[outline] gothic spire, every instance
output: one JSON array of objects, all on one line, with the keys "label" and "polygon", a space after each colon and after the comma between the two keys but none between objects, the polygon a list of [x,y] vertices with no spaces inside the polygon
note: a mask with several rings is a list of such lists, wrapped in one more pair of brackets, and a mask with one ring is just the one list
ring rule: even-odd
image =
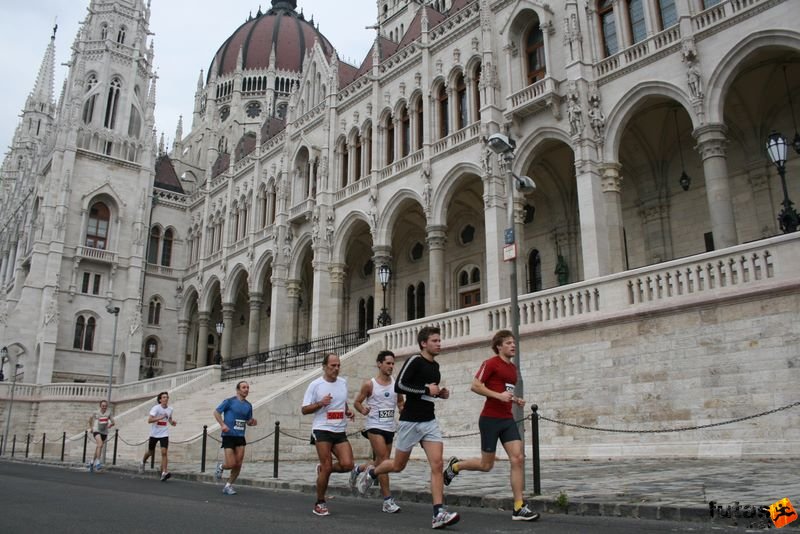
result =
[{"label": "gothic spire", "polygon": [[57,25],[55,25],[41,65],[39,71],[35,85],[30,97],[35,103],[51,105],[54,103],[54,85],[55,63],[55,41]]}]

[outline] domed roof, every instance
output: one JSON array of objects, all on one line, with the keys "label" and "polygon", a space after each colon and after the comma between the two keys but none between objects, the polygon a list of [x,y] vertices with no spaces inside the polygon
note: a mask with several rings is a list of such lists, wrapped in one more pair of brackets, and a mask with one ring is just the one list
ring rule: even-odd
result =
[{"label": "domed roof", "polygon": [[313,16],[311,22],[306,21],[302,13],[296,12],[297,0],[272,0],[272,8],[265,13],[259,12],[243,24],[224,42],[215,55],[208,72],[208,80],[212,78],[212,73],[220,77],[236,71],[240,49],[241,50],[244,69],[260,69],[269,67],[271,54],[274,49],[276,69],[300,71],[307,51],[312,47],[316,38],[329,58],[334,52],[334,48],[313,24]]}]

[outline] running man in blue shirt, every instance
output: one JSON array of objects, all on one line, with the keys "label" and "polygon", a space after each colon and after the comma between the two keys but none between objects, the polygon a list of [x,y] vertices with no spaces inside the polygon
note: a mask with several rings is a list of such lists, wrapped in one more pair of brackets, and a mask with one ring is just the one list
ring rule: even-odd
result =
[{"label": "running man in blue shirt", "polygon": [[238,492],[232,487],[242,468],[246,444],[245,435],[246,426],[256,426],[257,422],[253,415],[252,404],[246,400],[249,393],[249,384],[245,381],[239,381],[236,386],[236,395],[226,399],[217,407],[213,413],[214,417],[221,427],[222,433],[222,447],[224,451],[224,461],[217,464],[215,472],[215,479],[221,480],[224,469],[230,470],[230,476],[223,490],[223,495],[234,495]]}]

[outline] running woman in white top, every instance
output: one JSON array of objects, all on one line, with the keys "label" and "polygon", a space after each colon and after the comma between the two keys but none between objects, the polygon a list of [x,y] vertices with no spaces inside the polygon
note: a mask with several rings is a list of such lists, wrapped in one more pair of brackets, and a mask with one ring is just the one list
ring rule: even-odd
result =
[{"label": "running woman in white top", "polygon": [[161,476],[160,480],[163,482],[170,478],[171,474],[168,469],[169,424],[174,427],[177,423],[173,416],[173,408],[168,406],[169,396],[168,392],[160,392],[157,397],[158,403],[150,410],[147,421],[151,426],[148,448],[139,467],[139,472],[143,473],[145,469],[147,460],[155,454],[156,443],[160,445],[161,453]]},{"label": "running woman in white top", "polygon": [[102,465],[100,459],[104,445],[107,439],[109,430],[115,424],[113,419],[108,411],[108,401],[102,400],[99,405],[99,411],[93,413],[88,422],[89,430],[92,434],[96,444],[95,452],[92,460],[88,467],[90,472],[101,469]]},{"label": "running woman in white top", "polygon": [[[378,370],[377,377],[364,381],[354,404],[355,409],[363,415],[367,416],[365,430],[362,434],[369,439],[374,455],[374,461],[377,465],[390,457],[393,442],[396,429],[395,417],[397,412],[401,411],[404,403],[404,396],[395,392],[393,374],[395,359],[394,353],[387,350],[379,351],[376,359]],[[378,476],[383,502],[382,511],[389,513],[401,511],[391,494],[388,473]],[[350,479],[351,490],[356,491],[356,483],[359,474],[368,468],[372,464],[356,465],[351,472]]]}]

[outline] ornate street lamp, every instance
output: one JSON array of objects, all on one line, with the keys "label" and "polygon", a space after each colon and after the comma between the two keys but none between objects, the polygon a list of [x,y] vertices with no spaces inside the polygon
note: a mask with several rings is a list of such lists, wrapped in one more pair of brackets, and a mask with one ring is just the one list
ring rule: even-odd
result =
[{"label": "ornate street lamp", "polygon": [[225,326],[223,320],[216,323],[215,327],[219,337],[219,343],[214,362],[215,364],[220,365],[222,362],[222,356],[220,348],[222,341],[222,337]]},{"label": "ornate street lamp", "polygon": [[679,183],[681,187],[684,191],[688,191],[689,187],[690,187],[691,179],[685,171],[685,165],[682,150],[682,146],[680,140],[680,135],[678,127],[677,116],[677,108],[674,111],[674,119],[676,134],[678,145],[681,162],[682,171],[681,175],[679,179]]},{"label": "ornate street lamp", "polygon": [[766,145],[767,151],[771,161],[776,167],[780,176],[784,197],[782,203],[783,207],[778,216],[780,227],[783,233],[791,233],[796,231],[800,225],[800,217],[793,206],[793,202],[789,199],[785,176],[788,144],[786,138],[782,136],[779,132],[773,131],[769,136]]},{"label": "ornate street lamp", "polygon": [[378,276],[383,292],[383,304],[381,312],[376,320],[379,327],[391,325],[391,319],[386,306],[386,289],[391,278],[391,270],[389,266],[383,263],[378,270]]},{"label": "ornate street lamp", "polygon": [[111,403],[111,397],[113,376],[115,352],[116,352],[116,344],[118,323],[118,319],[120,308],[113,306],[109,303],[106,307],[107,312],[114,315],[114,325],[112,343],[112,349],[108,382],[107,401],[110,407]]},{"label": "ornate street lamp", "polygon": [[153,363],[153,357],[156,351],[157,347],[155,341],[151,340],[148,346],[148,351],[149,355],[148,364],[147,378],[153,378],[154,374]]}]

